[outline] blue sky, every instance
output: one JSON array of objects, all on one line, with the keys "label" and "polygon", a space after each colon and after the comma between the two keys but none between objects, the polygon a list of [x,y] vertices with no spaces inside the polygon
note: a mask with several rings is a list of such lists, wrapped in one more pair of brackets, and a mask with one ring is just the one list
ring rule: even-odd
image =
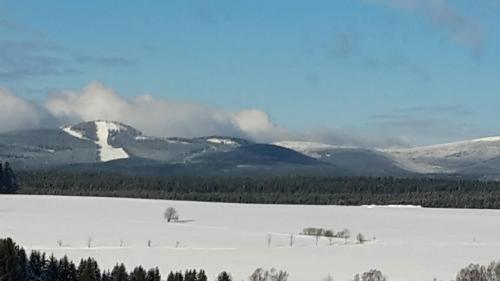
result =
[{"label": "blue sky", "polygon": [[330,130],[368,138],[396,138],[412,144],[422,144],[499,134],[500,78],[500,1],[392,0],[280,1],[54,1],[0,1],[0,85],[24,99],[43,102],[51,92],[80,89],[97,80],[126,98],[148,94],[160,99],[200,103],[229,112],[253,108],[266,112],[274,123],[289,130]]}]

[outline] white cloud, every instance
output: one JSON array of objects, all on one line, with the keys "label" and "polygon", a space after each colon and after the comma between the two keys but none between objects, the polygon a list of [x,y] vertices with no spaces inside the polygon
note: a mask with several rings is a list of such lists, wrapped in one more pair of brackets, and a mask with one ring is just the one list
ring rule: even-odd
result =
[{"label": "white cloud", "polygon": [[99,119],[120,121],[135,127],[150,135],[167,136],[194,137],[212,135],[227,135],[241,137],[247,137],[259,141],[263,139],[271,139],[277,127],[273,124],[266,112],[255,109],[231,113],[202,104],[172,101],[158,98],[148,95],[139,96],[131,99],[124,98],[111,89],[106,87],[100,83],[96,82],[89,85],[80,91],[66,91],[51,94],[44,106],[57,118],[68,122],[87,121]]},{"label": "white cloud", "polygon": [[29,102],[16,96],[4,89],[0,89],[0,132],[4,132],[14,130],[36,128],[54,124],[55,120],[41,107],[34,103]]},{"label": "white cloud", "polygon": [[45,104],[46,108],[55,116],[60,119],[65,120],[86,121],[98,119],[111,120],[119,120],[121,116],[127,109],[127,102],[112,90],[99,83],[95,82],[87,86],[79,92],[69,91],[65,91],[58,93],[52,93]]},{"label": "white cloud", "polygon": [[248,110],[243,110],[236,113],[232,116],[234,121],[238,128],[246,134],[250,138],[262,141],[273,141],[286,139],[295,138],[290,131],[284,128],[277,125],[272,121],[270,117],[266,112],[256,109],[246,109]]},{"label": "white cloud", "polygon": [[[46,100],[42,103],[31,102],[17,96],[5,90],[0,90],[0,132],[21,129],[35,128],[73,124],[84,121],[103,120],[118,121],[132,126],[148,135],[157,136],[184,137],[195,137],[215,135],[229,136],[246,138],[258,142],[270,142],[288,140],[299,140],[321,142],[337,145],[346,145],[368,147],[405,146],[404,130],[394,123],[389,124],[382,130],[376,124],[371,124],[370,128],[307,128],[300,130],[291,130],[276,124],[266,112],[258,109],[246,109],[234,112],[230,112],[199,103],[173,101],[148,95],[127,98],[120,95],[112,89],[98,82],[94,82],[77,91],[62,91],[49,94]],[[415,135],[422,131],[422,127],[417,127]],[[411,124],[405,124],[405,129]]]}]

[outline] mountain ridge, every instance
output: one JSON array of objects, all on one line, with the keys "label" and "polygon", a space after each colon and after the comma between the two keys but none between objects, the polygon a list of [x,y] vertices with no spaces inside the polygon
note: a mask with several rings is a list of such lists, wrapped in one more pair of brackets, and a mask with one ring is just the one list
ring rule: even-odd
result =
[{"label": "mountain ridge", "polygon": [[160,174],[171,174],[182,170],[182,174],[189,174],[190,168],[203,175],[204,171],[212,173],[237,174],[247,173],[287,174],[314,173],[341,176],[405,176],[443,174],[473,175],[484,178],[500,176],[500,137],[491,137],[427,146],[399,149],[373,149],[351,146],[342,146],[306,141],[283,141],[272,143],[257,143],[245,139],[228,136],[211,136],[192,138],[166,137],[155,137],[147,136],[131,126],[118,122],[102,120],[95,120],[49,129],[41,129],[18,131],[0,134],[0,160],[9,161],[21,169],[65,169],[69,167],[85,167],[85,170],[98,170],[104,167],[108,170],[131,170],[138,167],[148,167]]}]

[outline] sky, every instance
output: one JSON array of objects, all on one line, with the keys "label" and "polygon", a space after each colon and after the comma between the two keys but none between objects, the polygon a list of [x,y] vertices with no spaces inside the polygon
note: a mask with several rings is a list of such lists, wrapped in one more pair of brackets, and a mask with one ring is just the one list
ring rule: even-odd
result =
[{"label": "sky", "polygon": [[372,147],[415,146],[500,134],[500,111],[496,108],[500,103],[500,0],[384,0],[236,1],[232,0],[115,1],[0,0],[0,99],[0,131],[46,127],[97,119],[110,119],[128,123],[151,135],[192,137],[196,136],[228,134],[264,142],[283,140],[301,140]]}]

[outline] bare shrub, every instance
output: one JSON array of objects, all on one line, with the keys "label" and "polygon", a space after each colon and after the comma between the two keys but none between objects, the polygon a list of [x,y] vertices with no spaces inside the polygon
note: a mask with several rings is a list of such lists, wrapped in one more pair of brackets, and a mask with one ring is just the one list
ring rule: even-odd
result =
[{"label": "bare shrub", "polygon": [[165,211],[164,213],[164,217],[167,221],[168,222],[175,222],[179,220],[179,215],[176,209],[172,207],[168,207]]},{"label": "bare shrub", "polygon": [[287,272],[286,271],[278,270],[272,268],[269,270],[265,270],[261,268],[257,268],[252,274],[249,278],[250,281],[287,281],[289,276]]},{"label": "bare shrub", "polygon": [[363,234],[362,233],[358,233],[356,237],[356,241],[360,244],[362,244],[366,242],[367,241]]},{"label": "bare shrub", "polygon": [[373,269],[371,270],[360,275],[361,274],[356,274],[352,280],[353,281],[386,281],[387,279],[380,270]]}]

